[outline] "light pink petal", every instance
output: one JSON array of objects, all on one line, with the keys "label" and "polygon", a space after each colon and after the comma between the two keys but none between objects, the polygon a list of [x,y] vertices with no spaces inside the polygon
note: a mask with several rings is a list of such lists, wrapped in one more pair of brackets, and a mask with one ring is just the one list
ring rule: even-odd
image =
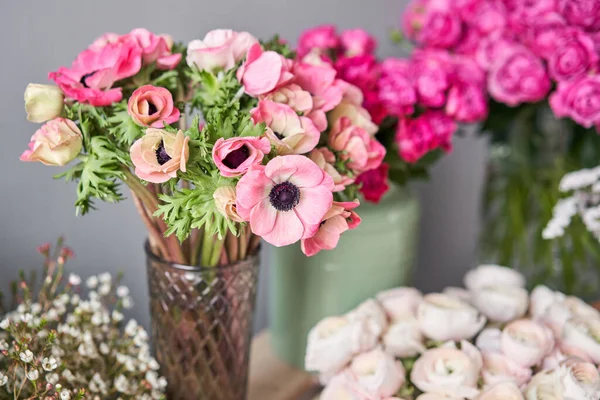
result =
[{"label": "light pink petal", "polygon": [[331,190],[324,186],[320,185],[312,188],[305,188],[301,189],[300,200],[298,204],[295,208],[296,212],[305,225],[311,225],[320,224],[328,210],[331,208],[333,201],[333,194]]},{"label": "light pink petal", "polygon": [[322,226],[317,233],[317,234],[312,237],[316,244],[323,249],[332,250],[337,246],[341,234],[348,230],[348,225],[345,219],[341,216],[337,216],[327,220]]},{"label": "light pink petal", "polygon": [[236,187],[237,195],[237,203],[246,209],[251,209],[264,199],[268,197],[273,184],[265,175],[263,166],[254,166],[241,178]]},{"label": "light pink petal", "polygon": [[306,239],[301,240],[301,249],[304,254],[309,257],[310,257],[318,253],[322,250],[316,243],[313,239],[314,238],[310,238]]},{"label": "light pink petal", "polygon": [[306,158],[302,156],[287,155],[289,156],[279,156],[270,161],[265,168],[265,175],[275,183],[279,183],[289,181],[291,176],[297,172],[296,157],[301,158]]},{"label": "light pink petal", "polygon": [[274,228],[270,233],[262,236],[263,239],[269,243],[277,247],[287,246],[300,240],[304,232],[304,228],[302,223],[295,213],[292,210],[287,212],[278,212]]},{"label": "light pink petal", "polygon": [[278,212],[270,203],[269,198],[263,200],[252,209],[250,217],[251,228],[253,233],[260,236],[267,235],[273,231],[277,218]]},{"label": "light pink petal", "polygon": [[[301,188],[313,187],[323,183],[325,173],[311,160],[307,157],[299,155],[289,155],[277,157],[268,164],[265,171],[266,175],[274,181],[277,175],[281,179],[288,180],[292,183]],[[276,160],[277,164],[270,165]]]},{"label": "light pink petal", "polygon": [[243,82],[247,93],[252,94],[262,94],[267,93],[274,89],[277,85],[281,76],[282,62],[281,56],[274,52],[269,51],[264,53],[256,60],[246,66],[243,78]]}]

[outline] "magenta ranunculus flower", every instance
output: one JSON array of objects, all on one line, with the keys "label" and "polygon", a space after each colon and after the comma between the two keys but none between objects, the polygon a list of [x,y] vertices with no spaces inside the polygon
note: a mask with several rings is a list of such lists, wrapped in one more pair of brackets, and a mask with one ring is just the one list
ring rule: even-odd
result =
[{"label": "magenta ranunculus flower", "polygon": [[264,155],[271,151],[271,146],[269,140],[265,137],[236,137],[228,139],[219,138],[214,145],[212,153],[213,160],[223,177],[234,177],[242,175],[253,165],[258,165],[262,162]]},{"label": "magenta ranunculus flower", "polygon": [[591,37],[582,31],[576,28],[564,28],[562,33],[558,34],[556,38],[553,42],[553,46],[548,55],[548,68],[550,76],[556,80],[561,81],[574,79],[585,74],[589,71],[595,71],[598,66],[598,55],[596,51],[594,42]]},{"label": "magenta ranunculus flower", "polygon": [[304,154],[313,150],[318,143],[320,138],[320,132],[309,118],[300,116],[291,108],[285,104],[277,103],[267,99],[259,101],[257,108],[251,110],[252,119],[256,123],[264,122],[267,127],[266,135],[275,147],[278,154],[282,155],[291,154]]},{"label": "magenta ranunculus flower", "polygon": [[587,128],[591,128],[595,124],[600,123],[600,75],[591,75],[582,77],[572,81],[564,82],[560,82],[556,91],[550,97],[550,105],[554,113],[558,117],[569,117],[579,124]]},{"label": "magenta ranunculus flower", "polygon": [[333,202],[333,204],[323,218],[323,220],[320,224],[317,232],[311,237],[306,239],[302,239],[301,244],[301,249],[304,254],[309,257],[318,253],[322,250],[331,250],[336,247],[342,234],[348,230],[354,229],[360,225],[361,220],[357,213],[353,210],[360,205],[360,201],[356,200],[352,202]]},{"label": "magenta ranunculus flower", "polygon": [[333,191],[334,186],[332,178],[307,157],[296,155],[274,157],[266,166],[252,166],[237,184],[237,212],[245,221],[249,221],[252,232],[276,247],[285,246],[310,237],[316,233],[324,216],[331,207],[333,202]]},{"label": "magenta ranunculus flower", "polygon": [[215,71],[219,69],[228,70],[234,68],[237,62],[241,61],[245,57],[247,52],[253,45],[258,44],[258,40],[248,32],[238,32],[226,29],[217,29],[207,33],[202,40],[193,40],[188,44],[186,61],[190,67],[194,66],[200,70]]},{"label": "magenta ranunculus flower", "polygon": [[477,122],[485,119],[489,113],[486,93],[482,86],[461,82],[456,84],[449,90],[445,110],[447,115],[460,122],[469,123]]},{"label": "magenta ranunculus flower", "polygon": [[243,65],[237,70],[237,78],[244,86],[245,91],[248,95],[256,97],[267,94],[272,91],[289,83],[294,77],[291,71],[294,62],[273,51],[263,51],[259,43],[250,47]]},{"label": "magenta ranunculus flower", "polygon": [[82,103],[87,103],[93,106],[107,106],[119,101],[122,97],[121,88],[111,88],[115,82],[135,75],[141,69],[142,61],[142,50],[134,39],[130,39],[119,42],[110,42],[101,47],[91,47],[78,55],[70,68],[60,67],[58,71],[49,73],[48,77],[60,87],[66,97]]},{"label": "magenta ranunculus flower", "polygon": [[474,29],[483,35],[488,35],[494,32],[499,32],[503,31],[507,23],[507,11],[505,5],[500,1],[478,1],[467,12],[463,13],[463,18],[470,25],[470,29]]},{"label": "magenta ranunculus flower", "polygon": [[390,187],[388,181],[389,165],[386,163],[382,163],[379,167],[362,173],[356,178],[356,182],[359,186],[359,191],[367,201],[374,203],[379,203],[385,194],[389,191]]},{"label": "magenta ranunculus flower", "polygon": [[381,76],[377,83],[379,100],[389,115],[411,115],[414,111],[414,107],[417,101],[417,94],[414,85],[410,62],[407,60],[390,58],[383,61],[381,65]]},{"label": "magenta ranunculus flower", "polygon": [[460,40],[463,30],[461,19],[457,12],[450,7],[451,2],[447,1],[431,0],[418,0],[412,2],[404,13],[403,22],[403,27],[407,36],[423,46],[438,48],[450,48],[456,45]]},{"label": "magenta ranunculus flower", "polygon": [[400,157],[406,161],[412,163],[416,162],[427,153],[438,148],[441,148],[446,151],[450,151],[452,147],[452,138],[457,128],[456,122],[442,111],[431,111],[426,112],[414,119],[404,118],[399,121],[395,139],[397,144]]},{"label": "magenta ranunculus flower", "polygon": [[445,51],[424,49],[426,50],[415,50],[411,60],[411,66],[415,88],[418,98],[418,102],[425,106],[437,108],[443,106],[446,100],[446,92],[450,85],[449,76],[452,71],[452,62],[450,54]]},{"label": "magenta ranunculus flower", "polygon": [[488,76],[488,89],[492,97],[498,101],[506,104],[510,106],[516,106],[524,102],[535,102],[544,99],[550,90],[551,83],[543,63],[538,57],[525,47],[516,43],[515,45],[505,48],[504,50],[493,63]]},{"label": "magenta ranunculus flower", "polygon": [[600,30],[600,0],[558,0],[558,10],[570,24],[578,25],[587,30],[593,32]]},{"label": "magenta ranunculus flower", "polygon": [[375,38],[363,29],[351,29],[343,32],[340,36],[341,49],[345,57],[359,56],[373,53],[376,47],[377,43]]},{"label": "magenta ranunculus flower", "polygon": [[488,71],[497,58],[506,51],[513,46],[512,42],[506,39],[502,35],[495,34],[482,38],[478,45],[474,59],[482,70]]},{"label": "magenta ranunculus flower", "polygon": [[350,57],[342,57],[338,58],[335,64],[335,68],[338,74],[338,78],[342,79],[358,87],[364,91],[370,90],[376,87],[377,81],[379,74],[379,69],[376,58],[370,54]]},{"label": "magenta ranunculus flower", "polygon": [[301,35],[298,41],[297,51],[299,57],[303,57],[308,54],[314,51],[318,53],[324,54],[331,50],[335,50],[339,45],[339,39],[337,35],[335,26],[331,25],[324,25],[304,31]]},{"label": "magenta ranunculus flower", "polygon": [[136,124],[141,126],[148,127],[160,128],[178,121],[180,117],[180,110],[174,106],[172,95],[166,88],[149,85],[145,85],[135,90],[132,94],[128,102],[128,113]]},{"label": "magenta ranunculus flower", "polygon": [[352,125],[350,119],[346,117],[341,117],[334,125],[329,135],[328,143],[331,148],[336,151],[342,152],[342,159],[348,159],[346,166],[358,174],[379,167],[386,153],[385,147],[375,139],[371,137],[366,130],[356,125]]}]

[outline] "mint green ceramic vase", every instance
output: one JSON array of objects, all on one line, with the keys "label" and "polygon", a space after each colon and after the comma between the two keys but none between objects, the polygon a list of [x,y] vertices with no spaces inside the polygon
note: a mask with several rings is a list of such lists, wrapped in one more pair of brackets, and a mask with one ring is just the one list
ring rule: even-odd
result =
[{"label": "mint green ceramic vase", "polygon": [[362,200],[358,211],[363,223],[356,229],[343,234],[337,248],[332,251],[323,251],[309,259],[301,253],[299,245],[270,249],[270,277],[269,308],[271,340],[274,352],[283,360],[299,368],[303,368],[307,333],[318,321],[327,316],[343,314],[382,290],[409,284],[415,256],[418,235],[419,205],[415,195],[409,189],[393,187],[377,206]]}]

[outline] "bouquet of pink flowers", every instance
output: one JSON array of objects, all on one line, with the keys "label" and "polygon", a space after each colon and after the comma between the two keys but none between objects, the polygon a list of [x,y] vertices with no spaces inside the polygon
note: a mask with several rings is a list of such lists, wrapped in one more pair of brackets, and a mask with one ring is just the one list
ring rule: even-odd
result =
[{"label": "bouquet of pink flowers", "polygon": [[[123,200],[118,184],[123,181],[131,190],[133,199],[148,229],[150,246],[157,255],[176,263],[209,266],[234,262],[255,251],[260,238],[278,247],[301,241],[305,255],[336,247],[340,235],[361,223],[356,211],[357,176],[379,168],[386,150],[373,136],[378,128],[363,107],[363,91],[342,78],[332,66],[315,58],[299,58],[278,38],[261,44],[251,33],[217,29],[183,47],[166,35],[156,35],[142,28],[123,35],[105,34],[77,56],[71,67],[62,67],[48,75],[58,86],[28,85],[25,98],[29,121],[45,123],[33,136],[21,159],[60,167],[74,161],[74,166],[58,176],[78,182],[76,206],[82,215],[94,207],[95,199],[111,202]],[[188,125],[187,114],[194,116]]]},{"label": "bouquet of pink flowers", "polygon": [[305,368],[318,373],[325,388],[320,399],[389,400],[489,400],[562,399],[595,400],[600,397],[600,312],[579,299],[539,286],[530,294],[525,290],[525,278],[514,270],[494,265],[483,265],[467,273],[464,282],[466,289],[447,287],[443,292],[424,295],[414,288],[402,287],[380,293],[346,315],[324,318],[309,333]]}]

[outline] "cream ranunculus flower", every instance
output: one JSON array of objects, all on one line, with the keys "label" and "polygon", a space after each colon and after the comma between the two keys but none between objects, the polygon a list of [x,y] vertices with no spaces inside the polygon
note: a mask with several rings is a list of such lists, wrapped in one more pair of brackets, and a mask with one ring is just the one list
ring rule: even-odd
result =
[{"label": "cream ranunculus flower", "polygon": [[355,377],[360,387],[370,394],[378,398],[383,398],[393,396],[401,387],[404,383],[406,373],[401,363],[395,360],[393,356],[378,348],[359,355],[352,361],[349,369]]},{"label": "cream ranunculus flower", "polygon": [[420,390],[426,393],[432,393],[449,396],[456,396],[460,398],[474,399],[479,393],[477,387],[481,365],[481,357],[474,346],[463,340],[461,350],[450,347],[441,347],[428,350],[416,360],[410,375],[412,383]]},{"label": "cream ranunculus flower", "polygon": [[73,121],[62,118],[55,118],[45,124],[34,133],[29,144],[29,149],[23,152],[19,159],[22,161],[38,161],[46,165],[55,166],[64,166],[77,157],[81,151],[83,138],[81,132],[77,126]]},{"label": "cream ranunculus flower", "polygon": [[582,351],[585,354],[596,364],[600,364],[600,320],[593,318],[573,317],[566,322],[562,333],[561,344],[570,348]]},{"label": "cream ranunculus flower", "polygon": [[562,384],[556,375],[556,371],[542,371],[533,377],[524,392],[525,398],[527,400],[565,400],[564,395],[564,389]]},{"label": "cream ranunculus flower", "polygon": [[367,110],[348,101],[344,100],[327,115],[329,123],[329,126],[334,126],[339,119],[343,117],[349,118],[352,124],[361,128],[368,132],[372,137],[379,130],[378,125],[373,122],[370,115]]},{"label": "cream ranunculus flower", "polygon": [[353,310],[348,313],[347,316],[351,321],[360,320],[365,321],[369,326],[370,331],[379,337],[381,334],[388,326],[386,314],[378,302],[372,299],[368,299]]},{"label": "cream ranunculus flower", "polygon": [[34,84],[29,84],[27,87],[24,95],[25,105],[28,120],[35,123],[41,123],[59,117],[62,112],[64,104],[64,95],[60,88],[52,85]]},{"label": "cream ranunculus flower", "polygon": [[213,197],[217,209],[223,216],[232,221],[237,222],[244,222],[242,218],[238,214],[236,208],[236,190],[234,186],[221,186],[213,193]]},{"label": "cream ranunculus flower", "polygon": [[507,382],[503,382],[495,385],[483,391],[477,400],[524,400],[523,395],[517,386],[513,383]]},{"label": "cream ranunculus flower", "polygon": [[486,318],[470,305],[458,299],[444,294],[435,293],[424,296],[424,301],[418,306],[417,317],[421,330],[426,337],[438,341],[470,339],[476,335],[486,323]]},{"label": "cream ranunculus flower", "polygon": [[426,351],[424,344],[424,338],[420,330],[418,322],[415,317],[407,315],[403,318],[397,320],[391,324],[382,339],[386,351],[396,357],[402,358],[407,357],[413,357]]},{"label": "cream ranunculus flower", "polygon": [[469,271],[464,278],[464,286],[470,291],[484,288],[490,286],[504,286],[525,287],[525,279],[522,274],[512,269],[506,267],[495,265],[481,265],[476,268]]},{"label": "cream ranunculus flower", "polygon": [[352,359],[357,354],[371,349],[377,344],[378,336],[371,329],[367,320],[351,320],[345,316],[341,316],[325,318],[312,328],[308,335],[308,340],[305,361],[305,368],[309,371],[315,371],[327,376],[331,376],[343,369]]},{"label": "cream ranunculus flower", "polygon": [[471,304],[475,307],[491,321],[496,322],[505,323],[524,316],[528,308],[529,295],[526,289],[514,286],[500,286],[494,285],[471,291]]},{"label": "cream ranunculus flower", "polygon": [[565,397],[576,399],[596,400],[600,398],[600,373],[594,364],[582,360],[576,357],[570,357],[561,363],[559,369],[562,376],[562,380],[565,390]]},{"label": "cream ranunculus flower", "polygon": [[420,303],[423,301],[423,294],[418,290],[411,287],[400,287],[380,292],[376,296],[376,298],[382,306],[389,318],[392,322],[398,319],[401,319],[408,315],[410,316],[414,316]]},{"label": "cream ranunculus flower", "polygon": [[550,354],[554,347],[554,338],[551,331],[545,326],[532,320],[524,319],[511,322],[503,329],[501,340],[501,347],[504,354],[519,364],[525,367],[531,367],[540,364],[545,357]]}]

